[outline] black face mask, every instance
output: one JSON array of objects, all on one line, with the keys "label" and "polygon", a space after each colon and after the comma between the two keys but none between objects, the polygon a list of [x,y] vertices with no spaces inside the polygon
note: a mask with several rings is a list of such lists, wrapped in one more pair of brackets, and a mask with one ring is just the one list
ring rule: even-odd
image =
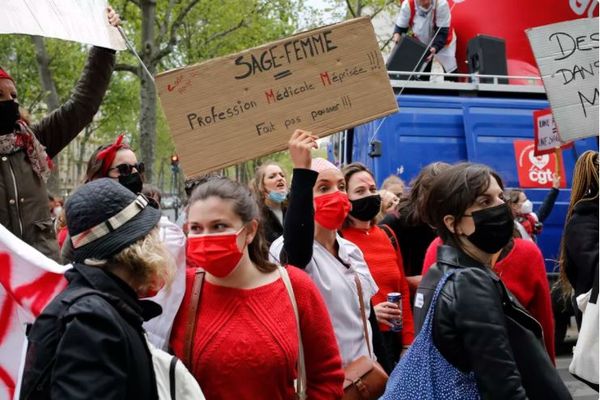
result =
[{"label": "black face mask", "polygon": [[513,234],[514,226],[514,222],[512,212],[506,203],[497,206],[475,211],[470,216],[474,219],[475,231],[471,234],[467,236],[468,240],[481,250],[489,254],[495,254],[508,244]]},{"label": "black face mask", "polygon": [[19,108],[19,104],[14,100],[8,100],[4,101],[0,101],[0,135],[9,134],[15,131],[17,121],[20,117]]},{"label": "black face mask", "polygon": [[142,179],[140,174],[136,172],[137,173],[132,173],[128,175],[120,175],[118,179],[119,183],[131,191],[136,194],[139,194],[142,190],[143,184]]},{"label": "black face mask", "polygon": [[349,200],[352,205],[352,210],[348,213],[353,217],[361,221],[369,221],[373,219],[380,211],[381,207],[381,198],[379,194],[377,194],[355,200]]}]

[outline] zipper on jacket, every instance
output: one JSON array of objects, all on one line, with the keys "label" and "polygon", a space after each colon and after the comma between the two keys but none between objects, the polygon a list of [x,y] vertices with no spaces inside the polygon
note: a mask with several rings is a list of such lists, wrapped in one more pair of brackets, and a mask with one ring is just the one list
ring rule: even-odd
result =
[{"label": "zipper on jacket", "polygon": [[23,224],[21,219],[19,203],[19,194],[15,175],[12,166],[9,161],[8,165],[10,170],[10,171],[16,198],[15,197],[15,202],[17,214],[17,218],[19,222],[20,236],[22,239],[23,237]]},{"label": "zipper on jacket", "polygon": [[515,306],[512,302],[512,301],[509,295],[508,297],[508,301],[510,305],[509,305],[511,309],[521,314],[536,325],[539,329],[539,332],[541,332],[543,342],[545,343],[544,331],[542,325],[533,317],[519,307]]}]

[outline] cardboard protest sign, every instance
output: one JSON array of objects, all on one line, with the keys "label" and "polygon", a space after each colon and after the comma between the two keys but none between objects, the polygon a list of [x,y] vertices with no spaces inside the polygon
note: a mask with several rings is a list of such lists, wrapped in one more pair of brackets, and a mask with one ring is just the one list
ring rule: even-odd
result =
[{"label": "cardboard protest sign", "polygon": [[565,144],[561,141],[552,113],[550,109],[546,109],[542,110],[538,110],[533,112],[534,124],[534,131],[535,155],[537,156],[554,152],[557,148],[567,148],[572,147],[572,143]]},{"label": "cardboard protest sign", "polygon": [[296,129],[309,130],[320,137],[396,112],[398,108],[370,20],[365,17],[306,32],[256,48],[203,63],[163,73],[156,77],[156,85],[185,174],[191,176],[232,165],[285,149],[292,132]]},{"label": "cardboard protest sign", "polygon": [[[560,159],[549,154],[545,154],[538,156],[535,155],[535,145],[533,141],[529,140],[514,140],[515,157],[518,174],[519,183],[519,187],[524,188],[552,188],[552,174],[556,172],[559,174],[565,170],[561,156]],[[566,188],[566,179],[562,178],[560,187]]]},{"label": "cardboard protest sign", "polygon": [[542,77],[547,94],[558,129],[558,133],[562,141],[566,142],[599,134],[598,114],[600,97],[598,88],[599,56],[599,40],[598,17],[594,18],[584,18],[530,29],[526,31]]},{"label": "cardboard protest sign", "polygon": [[117,29],[108,23],[106,11],[108,5],[107,0],[47,0],[41,1],[19,0],[2,1],[2,22],[0,26],[0,34],[20,34],[35,35],[79,42],[117,50],[122,50],[126,48],[125,43]]}]

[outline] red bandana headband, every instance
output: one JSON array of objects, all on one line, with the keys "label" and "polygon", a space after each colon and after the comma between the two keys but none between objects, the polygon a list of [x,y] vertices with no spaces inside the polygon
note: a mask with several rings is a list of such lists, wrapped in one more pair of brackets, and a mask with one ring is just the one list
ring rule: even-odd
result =
[{"label": "red bandana headband", "polygon": [[14,79],[5,71],[1,68],[0,69],[0,79],[8,79],[14,82]]},{"label": "red bandana headband", "polygon": [[117,137],[114,143],[105,149],[99,152],[97,156],[96,155],[96,160],[102,160],[102,176],[105,177],[108,175],[108,171],[116,156],[117,151],[123,148],[127,148],[127,144],[122,144],[124,135],[122,134]]}]

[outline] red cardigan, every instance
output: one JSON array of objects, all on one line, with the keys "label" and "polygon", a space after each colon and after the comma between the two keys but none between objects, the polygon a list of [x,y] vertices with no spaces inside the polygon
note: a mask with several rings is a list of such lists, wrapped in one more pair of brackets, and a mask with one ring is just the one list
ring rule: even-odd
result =
[{"label": "red cardigan", "polygon": [[[196,331],[192,347],[192,364],[190,371],[196,378],[207,399],[294,399],[294,380],[297,376],[296,364],[298,355],[297,328],[292,306],[286,289],[281,279],[254,289],[240,289],[217,286],[205,280],[198,309]],[[342,397],[344,375],[333,329],[325,304],[318,290],[308,275],[295,267],[287,267],[295,294],[299,312],[307,375],[307,394],[309,399],[337,399]],[[176,355],[181,358],[183,353],[185,330],[195,269],[188,268],[186,279],[186,294],[174,323],[171,339],[171,345]]]},{"label": "red cardigan", "polygon": [[[504,258],[496,263],[495,270],[506,287],[541,325],[543,330],[545,346],[552,361],[555,362],[554,335],[554,323],[550,293],[543,257],[541,251],[534,242],[516,238],[512,249]],[[423,276],[437,260],[437,248],[443,243],[439,237],[432,242],[427,250],[424,261],[422,272]]]},{"label": "red cardigan", "polygon": [[[410,300],[410,291],[404,273],[403,263],[401,255],[397,253],[388,236],[380,227],[375,225],[367,231],[350,227],[342,230],[344,238],[356,244],[363,253],[366,262],[379,290],[372,298],[373,306],[387,300],[387,294],[391,292],[400,292],[402,296],[402,315],[403,325],[401,341],[404,346],[410,346],[414,338],[414,324]],[[380,324],[380,330],[385,331],[391,330],[388,326]]]}]

